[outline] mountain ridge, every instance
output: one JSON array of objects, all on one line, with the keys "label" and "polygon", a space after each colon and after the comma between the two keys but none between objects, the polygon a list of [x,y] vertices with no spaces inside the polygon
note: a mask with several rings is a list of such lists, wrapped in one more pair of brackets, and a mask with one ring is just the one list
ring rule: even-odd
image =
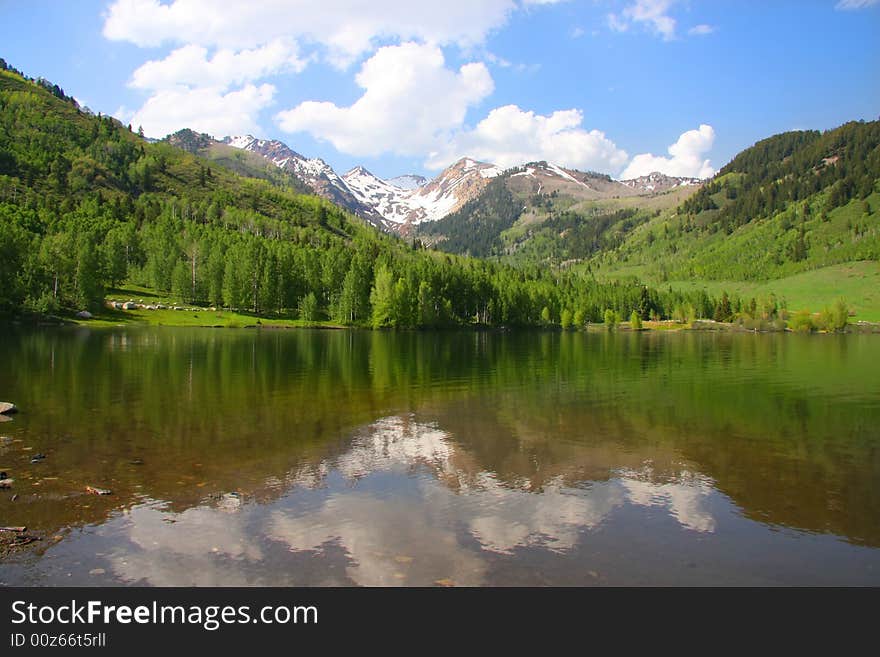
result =
[{"label": "mountain ridge", "polygon": [[[385,231],[409,234],[420,224],[441,220],[457,211],[484,192],[489,181],[505,172],[500,167],[465,155],[430,180],[417,174],[405,174],[388,179],[380,178],[360,164],[341,175],[321,158],[308,158],[279,140],[258,138],[252,135],[227,136],[221,139],[184,129],[164,139],[196,154],[203,153],[219,144],[257,155],[295,177],[310,191],[352,212]],[[515,168],[509,179],[524,177],[511,183],[519,192],[539,194],[548,190],[565,193],[581,199],[588,199],[660,193],[676,187],[698,185],[699,179],[667,176],[657,172],[630,181],[616,181],[606,174],[579,171],[544,161],[527,163]],[[192,135],[186,139],[177,138],[184,133]]]}]

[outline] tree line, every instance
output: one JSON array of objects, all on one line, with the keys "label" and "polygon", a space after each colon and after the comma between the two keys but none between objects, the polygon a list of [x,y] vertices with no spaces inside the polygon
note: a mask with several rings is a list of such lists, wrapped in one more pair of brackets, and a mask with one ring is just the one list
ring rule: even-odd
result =
[{"label": "tree line", "polygon": [[[25,79],[9,70],[0,72],[0,310],[44,313],[100,307],[107,290],[128,281],[172,294],[185,303],[230,308],[259,315],[297,317],[308,321],[329,320],[348,325],[405,328],[471,325],[500,326],[579,325],[603,320],[607,310],[626,318],[635,313],[641,318],[711,317],[718,302],[705,293],[650,289],[634,279],[600,283],[588,273],[553,270],[535,265],[518,266],[425,250],[382,233],[328,202],[264,180],[248,178],[166,143],[149,143],[111,117],[93,116],[54,94],[43,84]],[[494,200],[510,205],[502,193]]]}]

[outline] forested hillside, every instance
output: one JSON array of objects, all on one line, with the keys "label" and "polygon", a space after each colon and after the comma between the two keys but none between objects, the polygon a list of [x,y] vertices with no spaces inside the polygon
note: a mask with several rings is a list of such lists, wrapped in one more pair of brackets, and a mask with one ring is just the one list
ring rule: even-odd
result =
[{"label": "forested hillside", "polygon": [[114,119],[84,112],[58,88],[44,82],[27,80],[2,64],[0,72],[0,308],[7,313],[53,313],[100,308],[107,289],[126,281],[175,295],[181,302],[234,308],[265,316],[297,317],[310,321],[325,319],[347,324],[406,327],[450,325],[541,325],[601,320],[608,311],[619,315],[668,316],[689,307],[692,315],[709,316],[718,302],[701,291],[685,293],[649,290],[634,280],[599,284],[591,277],[575,273],[559,274],[542,267],[521,268],[416,249],[381,233],[330,203],[265,180],[242,176],[216,161],[207,160],[167,143],[150,143]]},{"label": "forested hillside", "polygon": [[478,197],[466,203],[458,210],[437,221],[425,223],[419,226],[417,234],[444,251],[481,257],[501,254],[504,248],[499,235],[514,224],[523,211],[522,202],[516,199],[507,186],[508,171],[492,180]]},{"label": "forested hillside", "polygon": [[738,155],[715,178],[675,210],[661,214],[631,232],[618,248],[595,256],[591,264],[610,274],[626,272],[659,282],[670,280],[771,280],[822,267],[856,261],[880,259],[880,197],[877,186],[880,176],[880,122],[853,122],[826,132],[804,131],[781,134],[762,141]]},{"label": "forested hillside", "polygon": [[263,179],[278,187],[302,194],[309,194],[311,191],[308,186],[293,173],[278,166],[257,154],[218,142],[208,135],[184,128],[168,136],[163,140],[171,145],[213,162],[245,177]]},{"label": "forested hillside", "polygon": [[880,122],[853,122],[830,131],[794,131],[765,139],[739,154],[710,181],[637,196],[617,196],[583,200],[561,191],[528,193],[511,190],[512,176],[523,176],[522,169],[510,170],[493,182],[482,195],[442,220],[418,227],[420,237],[441,250],[497,258],[510,263],[579,268],[608,280],[630,275],[654,285],[701,281],[770,281],[829,266],[880,259]]},{"label": "forested hillside", "polygon": [[603,174],[562,169],[546,162],[537,162],[509,169],[492,181],[481,194],[456,211],[437,221],[420,224],[416,236],[438,249],[452,253],[503,258],[511,262],[557,266],[582,260],[620,245],[631,230],[656,215],[658,210],[675,207],[699,189],[698,181],[665,177],[657,174],[653,177],[664,184],[642,188],[641,183],[649,184],[648,178],[620,183]]}]

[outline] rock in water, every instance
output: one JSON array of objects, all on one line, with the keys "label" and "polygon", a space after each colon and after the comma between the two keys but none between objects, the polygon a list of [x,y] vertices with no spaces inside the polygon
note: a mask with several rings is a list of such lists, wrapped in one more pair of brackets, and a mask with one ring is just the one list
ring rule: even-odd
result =
[{"label": "rock in water", "polygon": [[14,403],[8,402],[0,402],[0,414],[11,414],[17,412],[17,408]]},{"label": "rock in water", "polygon": [[77,318],[86,319],[90,319],[94,316],[89,312],[90,311],[84,310],[77,313],[76,312],[76,316]]}]

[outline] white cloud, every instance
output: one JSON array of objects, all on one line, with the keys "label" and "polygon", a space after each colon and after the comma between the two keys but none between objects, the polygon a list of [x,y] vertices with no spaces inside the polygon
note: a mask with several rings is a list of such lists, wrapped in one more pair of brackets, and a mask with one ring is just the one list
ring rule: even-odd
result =
[{"label": "white cloud", "polygon": [[608,25],[612,30],[621,32],[627,30],[634,23],[643,24],[667,41],[675,39],[676,20],[669,15],[669,10],[675,0],[636,0],[631,4],[626,6],[620,14],[608,14]]},{"label": "white cloud", "polygon": [[345,65],[372,48],[379,39],[413,39],[440,44],[455,44],[465,47],[482,43],[489,32],[502,26],[519,5],[513,0],[447,0],[441,3],[415,2],[408,0],[265,0],[174,0],[167,5],[155,0],[116,0],[107,10],[103,33],[110,40],[128,41],[142,47],[157,46],[166,43],[180,43],[234,49],[253,48],[278,38],[287,38],[319,44],[329,49],[331,60]]},{"label": "white cloud", "polygon": [[222,88],[210,87],[193,89],[181,86],[160,90],[148,99],[144,105],[131,117],[131,125],[143,126],[146,136],[161,137],[186,127],[218,137],[247,132],[260,132],[255,117],[259,111],[271,104],[276,88],[270,84],[255,85],[247,84],[243,88],[225,93]]},{"label": "white cloud", "polygon": [[575,26],[569,33],[570,38],[574,39],[578,39],[586,34],[585,30],[579,26]]},{"label": "white cloud", "polygon": [[546,160],[568,167],[606,171],[620,169],[627,161],[627,153],[620,149],[600,131],[582,129],[583,116],[581,111],[575,109],[558,111],[546,116],[523,110],[514,104],[493,109],[473,130],[460,130],[446,147],[431,154],[426,164],[429,168],[438,169],[466,155],[507,167],[530,161]]},{"label": "white cloud", "polygon": [[468,108],[478,103],[493,92],[494,83],[484,63],[469,63],[454,71],[446,67],[443,54],[438,46],[411,43],[382,47],[364,64],[356,77],[357,84],[364,89],[363,95],[350,107],[341,107],[331,102],[308,101],[277,115],[278,125],[286,132],[307,132],[316,138],[328,141],[338,150],[352,155],[373,156],[388,151],[403,155],[421,155],[447,140],[450,132],[462,125]]},{"label": "white cloud", "polygon": [[196,45],[188,45],[173,51],[165,59],[148,61],[135,70],[129,85],[139,89],[157,90],[172,88],[181,84],[196,87],[214,87],[225,88],[229,85],[247,82],[287,70],[300,73],[305,67],[307,62],[299,58],[295,44],[278,39],[254,49],[237,52],[226,49],[218,50],[209,60],[207,48]]},{"label": "white cloud", "polygon": [[493,92],[493,80],[483,63],[466,64],[456,71],[446,67],[442,51],[436,46],[406,43],[382,48],[364,64],[355,79],[365,92],[352,106],[341,107],[331,102],[309,101],[277,114],[278,125],[286,132],[306,132],[318,139],[329,141],[339,151],[358,156],[377,156],[387,152],[403,155],[427,155],[426,167],[437,170],[466,155],[507,166],[545,159],[566,166],[616,171],[626,164],[627,155],[597,130],[588,131],[581,127],[583,116],[579,110],[563,110],[545,116],[511,105],[494,109],[472,130],[465,127],[466,112]]},{"label": "white cloud", "polygon": [[672,176],[707,178],[712,176],[715,172],[708,159],[702,158],[712,147],[715,137],[714,129],[709,125],[701,124],[697,130],[691,130],[682,134],[676,142],[667,149],[670,157],[656,156],[648,153],[636,155],[619,177],[626,180],[657,172]]},{"label": "white cloud", "polygon": [[699,24],[687,30],[689,35],[702,36],[711,34],[716,31],[716,27],[706,24]]},{"label": "white cloud", "polygon": [[856,10],[871,7],[880,3],[880,0],[841,0],[836,4],[836,9],[841,10]]}]

